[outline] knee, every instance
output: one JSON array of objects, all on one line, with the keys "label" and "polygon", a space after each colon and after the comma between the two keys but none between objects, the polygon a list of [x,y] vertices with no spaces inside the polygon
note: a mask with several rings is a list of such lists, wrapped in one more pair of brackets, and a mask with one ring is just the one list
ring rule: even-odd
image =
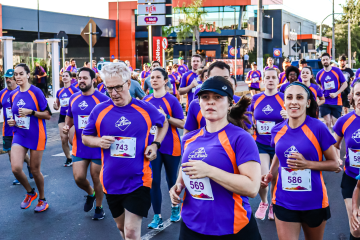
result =
[{"label": "knee", "polygon": [[67,135],[63,135],[62,134],[61,139],[62,144],[68,144],[68,136]]},{"label": "knee", "polygon": [[41,166],[30,166],[30,170],[33,175],[36,175],[41,174],[40,167]]},{"label": "knee", "polygon": [[125,226],[125,239],[137,239],[140,238],[136,235],[138,235],[138,233],[135,228],[129,226]]},{"label": "knee", "polygon": [[359,229],[355,231],[351,229],[351,235],[356,238],[360,238],[360,230]]},{"label": "knee", "polygon": [[18,175],[19,174],[23,171],[21,166],[12,166],[12,171],[14,175]]},{"label": "knee", "polygon": [[77,184],[81,184],[85,182],[86,181],[86,177],[81,175],[74,175],[74,179]]},{"label": "knee", "polygon": [[124,233],[124,225],[120,223],[118,223],[116,224],[118,229],[122,232]]}]

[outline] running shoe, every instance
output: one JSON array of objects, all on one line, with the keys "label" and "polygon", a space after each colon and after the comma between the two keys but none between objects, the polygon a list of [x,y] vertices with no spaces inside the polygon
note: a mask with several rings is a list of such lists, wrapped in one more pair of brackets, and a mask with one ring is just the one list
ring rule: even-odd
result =
[{"label": "running shoe", "polygon": [[16,178],[13,182],[13,185],[20,185],[20,183]]},{"label": "running shoe", "polygon": [[33,179],[33,175],[32,174],[29,166],[27,166],[29,178],[32,179]]},{"label": "running shoe", "polygon": [[268,208],[269,204],[268,204],[261,202],[258,209],[257,210],[255,214],[255,217],[259,219],[264,220],[266,215],[266,212]]},{"label": "running shoe", "polygon": [[69,160],[68,158],[64,164],[64,167],[68,167],[72,166],[73,163],[71,157]]},{"label": "running shoe", "polygon": [[273,204],[270,204],[269,208],[268,219],[270,220],[274,220],[274,219]]},{"label": "running shoe", "polygon": [[162,218],[160,218],[158,214],[155,214],[153,220],[148,226],[149,229],[162,229],[163,227],[163,222]]},{"label": "running shoe", "polygon": [[30,207],[32,202],[33,201],[37,198],[38,194],[34,191],[34,193],[32,194],[27,193],[25,198],[23,202],[21,203],[21,207],[22,209],[26,209]]},{"label": "running shoe", "polygon": [[87,212],[91,211],[94,207],[95,203],[95,192],[92,196],[90,195],[84,196],[86,197],[86,201],[84,205],[84,211]]},{"label": "running shoe", "polygon": [[96,220],[100,220],[104,219],[105,215],[105,213],[102,207],[96,207],[95,209],[95,213],[93,218],[91,219]]},{"label": "running shoe", "polygon": [[179,205],[175,207],[171,207],[171,214],[170,221],[172,222],[176,222],[180,221],[181,217],[180,212],[180,207]]},{"label": "running shoe", "polygon": [[43,200],[39,199],[38,202],[37,206],[35,207],[34,211],[38,213],[41,212],[46,211],[49,207],[49,205],[46,200]]}]

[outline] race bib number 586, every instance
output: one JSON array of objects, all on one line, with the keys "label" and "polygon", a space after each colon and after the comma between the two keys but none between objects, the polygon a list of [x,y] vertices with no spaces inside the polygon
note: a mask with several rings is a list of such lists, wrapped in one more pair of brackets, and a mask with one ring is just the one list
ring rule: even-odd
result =
[{"label": "race bib number 586", "polygon": [[282,167],[281,171],[282,185],[282,189],[286,191],[310,191],[312,190],[311,177],[311,171],[310,169],[306,169],[302,170],[289,168]]}]

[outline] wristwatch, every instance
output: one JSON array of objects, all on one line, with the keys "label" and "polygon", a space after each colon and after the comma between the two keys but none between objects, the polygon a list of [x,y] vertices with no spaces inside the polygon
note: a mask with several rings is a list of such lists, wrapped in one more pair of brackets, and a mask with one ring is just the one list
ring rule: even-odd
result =
[{"label": "wristwatch", "polygon": [[160,142],[159,142],[154,141],[150,144],[156,144],[158,150],[159,148],[160,150],[161,144]]},{"label": "wristwatch", "polygon": [[170,119],[171,116],[168,114],[166,116],[167,119]]},{"label": "wristwatch", "polygon": [[35,111],[33,109],[31,115],[35,116],[33,115],[35,115]]}]

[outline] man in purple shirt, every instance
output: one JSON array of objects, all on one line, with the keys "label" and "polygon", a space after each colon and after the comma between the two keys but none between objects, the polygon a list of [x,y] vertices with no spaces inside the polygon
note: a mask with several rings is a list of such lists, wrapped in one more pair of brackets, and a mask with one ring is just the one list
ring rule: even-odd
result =
[{"label": "man in purple shirt", "polygon": [[183,75],[189,71],[189,70],[186,64],[184,64],[184,59],[181,57],[179,57],[178,60],[179,61],[178,66],[178,72],[182,75]]},{"label": "man in purple shirt", "polygon": [[67,67],[66,71],[72,72],[76,73],[77,72],[76,63],[75,59],[71,59],[70,61],[70,65]]}]

